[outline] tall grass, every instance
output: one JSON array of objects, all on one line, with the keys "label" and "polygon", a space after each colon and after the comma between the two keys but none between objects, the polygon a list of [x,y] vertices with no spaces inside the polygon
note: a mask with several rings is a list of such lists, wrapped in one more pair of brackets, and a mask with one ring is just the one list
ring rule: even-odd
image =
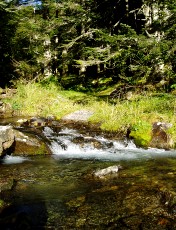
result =
[{"label": "tall grass", "polygon": [[157,121],[162,121],[175,123],[176,119],[174,115],[175,100],[172,96],[168,98],[162,98],[156,97],[147,96],[143,97],[139,97],[131,101],[125,101],[121,102],[117,101],[117,103],[112,104],[105,102],[99,102],[92,105],[92,107],[95,111],[95,114],[91,118],[91,122],[100,122],[103,129],[108,130],[114,131],[126,127],[140,123],[144,121],[150,124]]},{"label": "tall grass", "polygon": [[81,107],[77,105],[67,98],[63,96],[59,93],[59,89],[53,84],[52,84],[47,87],[43,87],[39,84],[33,83],[29,83],[25,85],[23,84],[18,84],[17,87],[17,93],[14,97],[9,100],[9,102],[12,106],[13,109],[19,111],[19,115],[24,116],[43,116],[45,117],[51,114],[55,116],[59,119],[60,118],[66,114],[70,113],[80,108]]}]

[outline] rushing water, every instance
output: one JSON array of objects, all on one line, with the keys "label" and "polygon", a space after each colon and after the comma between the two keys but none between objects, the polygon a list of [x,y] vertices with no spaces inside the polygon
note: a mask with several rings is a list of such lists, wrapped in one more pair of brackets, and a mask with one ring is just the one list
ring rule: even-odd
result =
[{"label": "rushing water", "polygon": [[[1,192],[1,199],[8,203],[9,201],[9,206],[0,213],[0,223],[1,229],[153,229],[176,229],[176,182],[175,178],[176,174],[176,152],[154,149],[147,149],[147,150],[136,148],[133,142],[121,142],[113,140],[108,140],[100,136],[91,137],[82,135],[76,130],[65,128],[57,133],[48,127],[44,127],[43,133],[51,142],[50,147],[54,155],[47,156],[25,157],[8,156],[0,163],[1,173],[0,178],[2,182],[4,177],[12,186]],[[95,171],[114,165],[121,165],[122,169],[119,172],[100,178],[95,177]]]}]

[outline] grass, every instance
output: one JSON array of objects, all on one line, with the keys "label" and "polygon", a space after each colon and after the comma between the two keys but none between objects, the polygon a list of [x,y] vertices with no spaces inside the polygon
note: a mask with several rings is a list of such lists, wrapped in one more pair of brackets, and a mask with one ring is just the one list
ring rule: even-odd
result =
[{"label": "grass", "polygon": [[135,139],[135,131],[137,136],[145,136],[141,141],[146,144],[149,139],[146,135],[146,133],[150,133],[153,122],[168,122],[173,124],[172,130],[170,131],[176,142],[176,119],[175,115],[176,109],[176,100],[174,95],[170,94],[149,94],[145,96],[138,95],[134,95],[130,101],[126,100],[121,101],[117,100],[113,100],[113,102],[107,99],[105,101],[98,96],[72,91],[63,91],[58,87],[53,84],[43,87],[40,84],[32,83],[25,84],[17,84],[17,94],[12,98],[8,99],[8,101],[12,106],[14,110],[18,111],[21,116],[43,116],[54,115],[58,119],[62,118],[65,115],[80,109],[85,109],[93,111],[94,115],[90,118],[90,122],[95,123],[99,123],[102,130],[115,132],[114,131],[126,132],[129,127],[131,127],[133,131],[133,136]]},{"label": "grass", "polygon": [[51,114],[55,116],[59,119],[60,118],[66,114],[70,113],[80,108],[80,106],[76,104],[75,104],[70,100],[69,100],[68,96],[63,96],[61,92],[59,94],[59,90],[53,85],[51,85],[47,87],[42,87],[41,85],[32,83],[29,83],[26,85],[21,84],[17,85],[17,94],[12,98],[8,100],[14,110],[19,111],[20,116],[43,116],[45,117]]}]

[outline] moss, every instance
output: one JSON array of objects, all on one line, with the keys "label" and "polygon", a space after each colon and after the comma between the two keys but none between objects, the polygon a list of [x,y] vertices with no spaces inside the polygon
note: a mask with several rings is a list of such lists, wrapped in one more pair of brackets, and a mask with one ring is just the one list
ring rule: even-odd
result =
[{"label": "moss", "polygon": [[48,151],[45,144],[43,142],[36,152],[36,155],[41,155],[48,154]]},{"label": "moss", "polygon": [[45,144],[46,143],[40,143],[39,147],[38,145],[30,145],[25,142],[20,141],[16,141],[15,148],[13,152],[14,157],[15,156],[26,155],[43,155],[50,154],[50,151]]},{"label": "moss", "polygon": [[134,125],[131,129],[130,137],[134,139],[135,144],[140,147],[148,147],[151,140],[151,131],[152,127],[151,124],[147,123],[148,122],[143,122],[139,121],[138,123]]}]

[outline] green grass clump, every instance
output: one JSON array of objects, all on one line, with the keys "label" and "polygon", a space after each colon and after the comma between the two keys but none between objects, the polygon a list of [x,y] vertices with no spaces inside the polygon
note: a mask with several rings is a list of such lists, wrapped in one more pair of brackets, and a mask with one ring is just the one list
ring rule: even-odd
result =
[{"label": "green grass clump", "polygon": [[139,121],[139,122],[132,126],[130,136],[131,137],[133,138],[136,145],[139,146],[144,147],[148,147],[151,140],[152,125],[144,121],[144,122]]}]

